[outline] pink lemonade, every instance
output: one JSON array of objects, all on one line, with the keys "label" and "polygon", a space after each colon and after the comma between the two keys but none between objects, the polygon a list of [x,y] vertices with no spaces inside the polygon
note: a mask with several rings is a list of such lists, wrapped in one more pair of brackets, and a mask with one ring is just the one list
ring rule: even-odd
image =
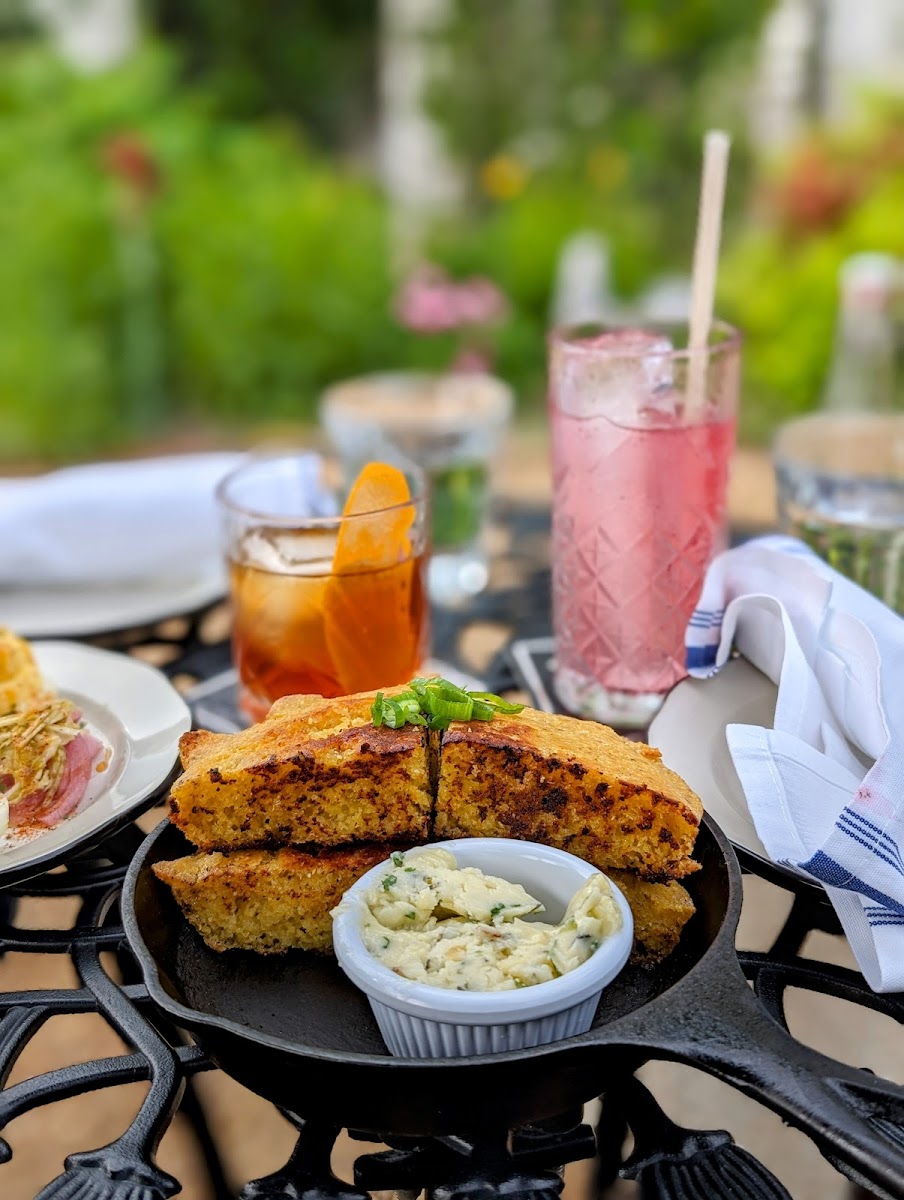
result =
[{"label": "pink lemonade", "polygon": [[692,420],[683,413],[684,397],[674,389],[672,377],[657,387],[647,359],[642,373],[621,374],[614,389],[596,373],[560,375],[551,392],[552,456],[554,488],[552,540],[553,586],[553,623],[556,635],[556,688],[562,701],[570,710],[615,724],[642,725],[654,714],[663,694],[684,676],[684,634],[699,596],[706,567],[719,546],[735,427],[733,405],[726,414],[710,403]]}]

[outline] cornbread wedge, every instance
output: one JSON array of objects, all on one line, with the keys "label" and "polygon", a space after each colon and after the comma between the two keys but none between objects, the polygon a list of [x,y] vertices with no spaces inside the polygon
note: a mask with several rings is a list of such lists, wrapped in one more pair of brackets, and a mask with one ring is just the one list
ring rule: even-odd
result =
[{"label": "cornbread wedge", "polygon": [[171,819],[198,848],[206,850],[312,843],[321,846],[396,839],[427,840],[433,803],[424,730],[410,724],[399,729],[375,728],[370,722],[371,693],[335,701],[286,700],[276,703],[265,721],[234,734],[187,733],[179,740],[184,773],[171,789]]},{"label": "cornbread wedge", "polygon": [[270,955],[296,949],[325,952],[332,949],[332,927],[330,911],[359,877],[386,857],[390,851],[384,846],[362,846],[313,854],[287,848],[275,851],[241,850],[227,855],[222,853],[199,854],[154,864],[154,875],[168,885],[189,922],[213,950],[239,949]]},{"label": "cornbread wedge", "polygon": [[478,837],[510,837],[537,841],[572,852],[601,869],[628,869],[651,881],[684,877],[699,868],[691,856],[703,810],[699,798],[679,776],[664,766],[658,750],[622,738],[606,726],[525,708],[519,715],[485,722],[453,723],[443,736],[434,823],[435,838]]},{"label": "cornbread wedge", "polygon": [[634,945],[631,958],[632,963],[652,966],[667,958],[677,947],[684,927],[696,910],[691,896],[681,884],[673,880],[666,882],[649,882],[627,871],[610,870],[606,873],[623,892],[631,908],[634,919]]},{"label": "cornbread wedge", "polygon": [[[363,846],[350,849],[328,850],[316,855],[288,848],[275,851],[252,850],[194,855],[153,865],[154,874],[171,888],[187,919],[213,950],[240,949],[273,954],[295,949],[326,951],[332,950],[330,910],[338,903],[344,891],[369,869],[390,856],[392,846]],[[633,911],[635,942],[631,961],[651,965],[667,957],[678,943],[683,926],[695,910],[687,891],[678,882],[650,883],[626,872],[612,871],[611,876],[624,893]]]}]

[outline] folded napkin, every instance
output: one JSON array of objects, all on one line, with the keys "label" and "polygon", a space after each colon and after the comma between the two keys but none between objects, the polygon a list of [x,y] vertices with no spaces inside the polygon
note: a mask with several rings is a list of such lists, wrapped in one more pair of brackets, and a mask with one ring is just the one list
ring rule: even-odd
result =
[{"label": "folded napkin", "polygon": [[64,586],[136,581],[151,578],[194,579],[220,569],[222,554],[219,520],[214,499],[215,484],[242,458],[239,454],[211,453],[69,467],[42,476],[0,480],[0,587]]},{"label": "folded napkin", "polygon": [[700,603],[690,622],[686,638],[688,672],[702,678],[716,673],[734,647],[779,686],[773,729],[729,724],[726,738],[757,831],[771,859],[825,885],[868,985],[880,992],[904,990],[904,621],[874,597],[830,568],[799,540],[774,535],[753,540],[716,558],[707,574]]}]

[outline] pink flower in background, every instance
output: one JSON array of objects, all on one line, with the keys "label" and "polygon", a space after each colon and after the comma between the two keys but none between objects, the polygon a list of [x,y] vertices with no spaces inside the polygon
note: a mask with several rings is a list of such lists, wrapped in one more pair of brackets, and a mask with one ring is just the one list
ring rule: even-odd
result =
[{"label": "pink flower in background", "polygon": [[461,324],[487,325],[495,323],[505,315],[507,308],[505,297],[495,284],[483,277],[472,277],[455,286],[459,320]]},{"label": "pink flower in background", "polygon": [[487,278],[473,277],[460,281],[454,281],[440,268],[429,266],[419,270],[403,285],[396,299],[395,311],[401,323],[414,332],[426,334],[459,330],[466,326],[487,326],[499,321],[507,311],[506,299],[498,287]]}]

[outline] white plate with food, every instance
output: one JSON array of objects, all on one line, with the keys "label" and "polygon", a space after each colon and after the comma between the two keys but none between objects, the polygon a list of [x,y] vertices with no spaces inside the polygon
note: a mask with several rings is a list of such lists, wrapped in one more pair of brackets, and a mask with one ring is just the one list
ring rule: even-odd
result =
[{"label": "white plate with food", "polygon": [[161,672],[129,656],[72,642],[50,641],[28,644],[0,630],[0,742],[0,887],[34,875],[96,844],[130,819],[167,783],[177,762],[179,737],[191,727],[191,717],[187,705]]},{"label": "white plate with food", "polygon": [[202,609],[225,595],[225,574],[218,570],[189,578],[172,579],[155,577],[145,580],[100,586],[91,584],[33,588],[0,588],[0,624],[15,630],[22,636],[34,638],[85,636],[140,626]]}]

